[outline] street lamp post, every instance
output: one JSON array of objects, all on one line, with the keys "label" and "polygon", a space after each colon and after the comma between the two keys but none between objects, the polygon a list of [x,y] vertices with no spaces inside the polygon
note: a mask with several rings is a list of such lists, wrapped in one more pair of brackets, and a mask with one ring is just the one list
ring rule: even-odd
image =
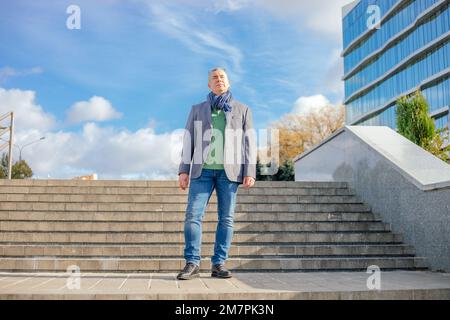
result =
[{"label": "street lamp post", "polygon": [[39,139],[24,145],[21,147],[15,144],[19,149],[19,161],[22,161],[22,155],[21,157],[22,151],[23,149],[28,146],[45,139],[45,137],[42,137]]},{"label": "street lamp post", "polygon": [[[45,139],[45,136],[44,136],[39,139],[32,142],[26,144],[22,146],[17,145],[19,144],[15,144],[13,145],[19,149],[19,161],[23,160],[22,159],[22,155],[21,157],[22,151],[23,149],[28,146],[35,143]],[[1,138],[0,139],[1,140],[2,140],[6,142],[8,141]],[[1,130],[1,126],[0,128]]]},{"label": "street lamp post", "polygon": [[[19,149],[19,161],[22,161],[22,150],[26,147],[40,141],[45,139],[45,136],[41,137],[41,138],[26,144],[22,146],[20,146],[16,144],[13,145]],[[10,175],[12,171],[12,167],[10,164],[9,169],[8,176],[9,178],[7,179],[11,179]],[[7,141],[0,137],[0,140],[2,140],[6,142],[9,142]],[[11,149],[12,142],[10,145],[10,151]],[[1,126],[0,129],[2,128]],[[11,150],[10,153],[11,155]]]}]

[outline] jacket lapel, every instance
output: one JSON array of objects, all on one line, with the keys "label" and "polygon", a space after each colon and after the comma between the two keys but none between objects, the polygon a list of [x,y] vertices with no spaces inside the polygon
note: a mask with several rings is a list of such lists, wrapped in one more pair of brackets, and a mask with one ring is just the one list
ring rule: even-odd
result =
[{"label": "jacket lapel", "polygon": [[232,122],[233,116],[233,110],[230,112],[225,112],[226,126],[226,128],[230,129],[231,128],[230,126]]},{"label": "jacket lapel", "polygon": [[230,103],[230,104],[232,108],[231,112],[225,112],[226,122],[226,128],[228,128],[232,129],[231,125],[232,121],[236,114],[237,107],[234,102],[234,100],[233,99]]},{"label": "jacket lapel", "polygon": [[203,110],[203,114],[202,121],[205,121],[204,128],[211,128],[212,124],[212,120],[211,107],[209,103],[207,102],[205,102],[202,109]]}]

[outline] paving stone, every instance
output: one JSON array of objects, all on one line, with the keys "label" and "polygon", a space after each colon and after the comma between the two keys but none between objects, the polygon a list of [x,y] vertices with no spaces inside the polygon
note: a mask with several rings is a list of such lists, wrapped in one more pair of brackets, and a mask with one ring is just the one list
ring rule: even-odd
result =
[{"label": "paving stone", "polygon": [[148,291],[149,289],[149,285],[151,277],[150,275],[148,278],[136,278],[128,277],[125,283],[124,282],[122,286],[119,290],[128,291]]},{"label": "paving stone", "polygon": [[[52,284],[48,276],[39,278],[34,275],[18,277],[13,275],[9,276],[2,274],[0,280],[0,299],[24,299],[28,298],[55,299],[167,299],[175,300],[192,299],[225,299],[229,298],[234,300],[245,299],[450,299],[450,277],[441,274],[426,272],[403,273],[389,272],[383,273],[386,281],[391,282],[396,278],[397,284],[393,288],[378,290],[360,289],[348,284],[348,279],[356,279],[361,282],[367,274],[361,272],[349,273],[328,273],[292,273],[288,275],[282,273],[254,274],[235,274],[234,278],[228,279],[214,279],[203,273],[200,279],[182,282],[176,281],[174,273],[152,275],[151,287],[146,291],[149,274],[140,279],[136,279],[137,275],[118,275],[96,276],[92,274],[82,277],[80,290],[52,290],[52,288],[59,287],[64,280],[59,273]],[[407,280],[405,276],[416,280],[416,285],[409,290],[398,287]],[[305,284],[305,279],[322,279],[327,286],[319,286],[312,283]],[[427,289],[431,279],[442,284],[442,289]],[[125,281],[134,280],[138,287],[126,286],[119,286]],[[27,284],[32,293],[26,292]],[[297,279],[300,281],[286,281],[289,279]],[[403,276],[405,280],[398,282]],[[10,285],[4,290],[6,284]],[[39,283],[43,284],[36,287]]]}]

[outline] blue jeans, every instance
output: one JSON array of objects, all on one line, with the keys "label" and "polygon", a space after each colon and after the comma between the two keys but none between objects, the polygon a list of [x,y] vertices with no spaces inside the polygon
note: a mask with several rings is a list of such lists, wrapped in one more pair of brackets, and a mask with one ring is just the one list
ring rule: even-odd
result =
[{"label": "blue jeans", "polygon": [[187,263],[193,263],[199,266],[201,261],[200,250],[202,239],[202,220],[204,216],[206,207],[213,191],[215,188],[218,202],[218,221],[215,239],[214,254],[211,258],[212,265],[223,264],[228,256],[228,251],[231,245],[233,233],[234,212],[235,208],[237,191],[239,184],[238,182],[233,182],[228,179],[224,170],[219,170],[203,169],[199,178],[191,179],[189,188],[188,201],[185,218],[184,229],[185,242],[184,257]]}]

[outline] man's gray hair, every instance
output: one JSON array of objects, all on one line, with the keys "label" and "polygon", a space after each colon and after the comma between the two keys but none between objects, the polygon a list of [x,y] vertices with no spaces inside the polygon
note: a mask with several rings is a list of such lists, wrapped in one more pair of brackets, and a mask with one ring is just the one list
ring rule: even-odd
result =
[{"label": "man's gray hair", "polygon": [[222,67],[216,67],[208,71],[208,80],[210,80],[211,76],[212,73],[219,70],[223,71],[228,76],[226,69]]}]

